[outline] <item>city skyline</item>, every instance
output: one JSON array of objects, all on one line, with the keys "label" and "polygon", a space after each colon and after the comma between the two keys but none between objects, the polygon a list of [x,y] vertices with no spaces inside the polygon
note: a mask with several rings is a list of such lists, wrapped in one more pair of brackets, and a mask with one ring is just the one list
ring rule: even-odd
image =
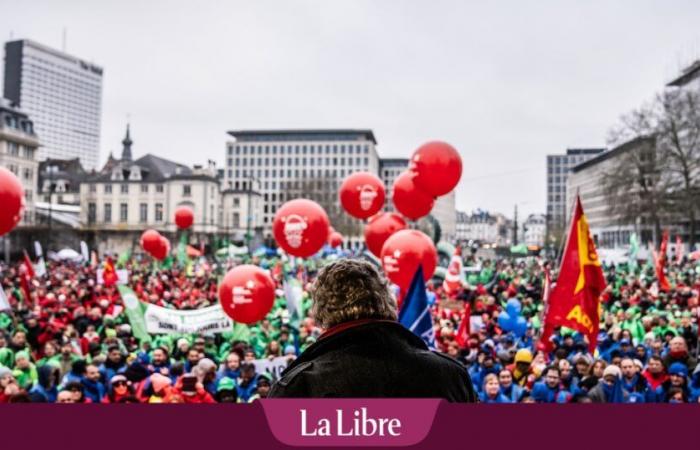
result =
[{"label": "city skyline", "polygon": [[[407,157],[424,141],[443,138],[462,152],[465,171],[457,193],[457,209],[468,211],[479,208],[510,214],[516,202],[522,215],[546,211],[545,155],[560,153],[571,147],[604,147],[607,132],[620,115],[648,99],[696,55],[686,51],[698,38],[692,12],[700,8],[691,2],[674,2],[673,6],[648,3],[578,6],[575,12],[553,3],[536,8],[514,4],[507,16],[486,5],[439,4],[422,6],[393,3],[380,6],[367,2],[325,4],[313,2],[249,5],[242,3],[215,8],[203,4],[192,10],[179,5],[125,3],[95,6],[78,1],[60,5],[31,1],[15,6],[0,18],[3,41],[28,38],[61,50],[62,27],[67,28],[66,50],[105,67],[100,166],[111,151],[118,154],[126,121],[131,122],[135,158],[151,152],[194,165],[213,159],[224,168],[224,151],[229,129],[304,128],[372,128],[382,157]],[[655,33],[634,33],[654,23]],[[629,32],[620,37],[620,16]]]}]

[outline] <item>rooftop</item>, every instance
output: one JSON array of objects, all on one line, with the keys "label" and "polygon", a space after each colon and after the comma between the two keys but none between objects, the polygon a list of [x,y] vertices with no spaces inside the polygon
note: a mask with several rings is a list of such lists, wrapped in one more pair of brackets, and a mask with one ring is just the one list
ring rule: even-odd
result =
[{"label": "rooftop", "polygon": [[687,84],[692,81],[696,78],[700,77],[700,60],[696,60],[686,68],[682,70],[680,75],[666,84],[671,87],[681,87]]},{"label": "rooftop", "polygon": [[275,130],[234,130],[227,132],[238,141],[250,142],[265,141],[313,141],[368,140],[377,144],[373,131],[369,129],[279,129]]}]

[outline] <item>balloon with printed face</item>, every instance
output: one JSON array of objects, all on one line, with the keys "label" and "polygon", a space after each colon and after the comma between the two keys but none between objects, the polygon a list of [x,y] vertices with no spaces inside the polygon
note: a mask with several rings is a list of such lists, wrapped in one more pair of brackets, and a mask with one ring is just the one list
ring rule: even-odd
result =
[{"label": "balloon with printed face", "polygon": [[12,231],[20,221],[24,207],[24,190],[20,181],[12,172],[3,167],[0,167],[0,236]]},{"label": "balloon with printed face", "polygon": [[370,218],[364,229],[364,236],[366,245],[369,251],[380,259],[382,247],[387,239],[394,233],[407,227],[405,220],[399,215],[395,213],[381,213]]},{"label": "balloon with printed face", "polygon": [[419,266],[422,266],[424,280],[428,281],[434,273],[437,265],[437,250],[428,236],[417,230],[402,230],[395,233],[387,239],[382,248],[381,259],[382,266],[389,280],[396,284],[403,290],[407,290]]},{"label": "balloon with printed face", "polygon": [[385,187],[383,183],[376,175],[366,172],[358,172],[352,174],[345,178],[340,188],[339,195],[340,202],[344,209],[352,216],[359,219],[366,219],[372,216],[381,210],[384,205],[385,195]]},{"label": "balloon with printed face", "polygon": [[191,227],[194,221],[194,214],[193,210],[189,207],[185,206],[181,206],[176,209],[175,214],[175,220],[176,226],[180,229],[187,229]]},{"label": "balloon with printed face", "polygon": [[277,243],[284,251],[293,256],[304,257],[312,256],[321,249],[328,239],[329,219],[324,209],[315,202],[307,199],[296,199],[287,202],[280,207],[275,215],[273,222],[273,234]]},{"label": "balloon with printed face", "polygon": [[339,232],[335,231],[329,236],[328,243],[331,247],[336,248],[342,245],[343,241],[343,237]]},{"label": "balloon with printed face", "polygon": [[403,215],[411,220],[416,220],[429,214],[433,207],[435,201],[434,197],[418,188],[413,181],[414,175],[411,171],[404,171],[395,179],[393,187],[392,200],[397,210]]},{"label": "balloon with printed face", "polygon": [[452,191],[458,185],[462,172],[462,162],[461,157],[458,151],[448,143],[440,141],[431,141],[419,147],[414,153],[411,159],[410,171],[415,174],[414,183],[420,189],[433,197],[442,196]]},{"label": "balloon with printed face", "polygon": [[146,253],[152,254],[160,246],[162,237],[158,231],[151,229],[144,232],[141,236],[140,240],[141,246]]},{"label": "balloon with printed face", "polygon": [[265,318],[272,308],[275,296],[275,285],[270,275],[258,266],[250,265],[240,265],[230,270],[224,277],[219,287],[219,298],[221,306],[227,315],[237,322],[248,324],[257,322]]}]

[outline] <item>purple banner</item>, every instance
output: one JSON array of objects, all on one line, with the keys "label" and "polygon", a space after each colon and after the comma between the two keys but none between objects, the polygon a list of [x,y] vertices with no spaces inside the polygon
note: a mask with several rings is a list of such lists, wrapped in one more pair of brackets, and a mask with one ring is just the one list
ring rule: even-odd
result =
[{"label": "purple banner", "polygon": [[262,401],[263,408],[273,435],[284,444],[295,446],[404,446],[414,445],[424,440],[431,428],[440,400],[434,399],[398,399],[389,401],[384,399],[276,399]]}]

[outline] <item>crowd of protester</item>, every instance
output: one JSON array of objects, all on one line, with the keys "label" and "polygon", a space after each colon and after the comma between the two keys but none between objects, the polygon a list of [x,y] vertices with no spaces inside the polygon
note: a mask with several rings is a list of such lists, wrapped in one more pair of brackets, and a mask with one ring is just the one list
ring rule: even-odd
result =
[{"label": "crowd of protester", "polygon": [[[133,334],[117,287],[98,284],[95,266],[63,262],[49,262],[46,273],[31,280],[28,299],[22,284],[22,263],[0,267],[2,286],[12,310],[0,312],[0,402],[97,403],[248,403],[267,396],[274,379],[268,372],[256,373],[255,360],[282,357],[292,360],[323,333],[310,316],[310,286],[321,260],[295,266],[275,260],[252,260],[270,270],[279,287],[273,309],[264,321],[248,326],[238,324],[230,332],[210,335],[157,334],[147,341],[139,341]],[[700,402],[700,368],[697,364],[700,273],[694,261],[685,260],[667,267],[671,290],[659,292],[652,267],[642,265],[633,269],[626,265],[604,267],[608,286],[601,299],[601,322],[596,351],[590,354],[587,340],[574,330],[558,329],[553,338],[554,350],[546,353],[538,340],[543,310],[543,260],[533,257],[492,261],[467,260],[467,264],[480,267],[457,292],[446,293],[438,279],[429,284],[437,348],[466,365],[482,403],[551,402],[616,402],[673,403]],[[196,309],[217,303],[217,285],[220,275],[231,265],[202,260],[194,269],[182,267],[158,268],[131,260],[124,267],[129,271],[129,284],[141,301],[178,309]],[[529,327],[521,336],[500,329],[497,317],[511,298],[518,298]],[[303,291],[301,320],[291,321],[281,281],[290,276],[300,279]]]}]

